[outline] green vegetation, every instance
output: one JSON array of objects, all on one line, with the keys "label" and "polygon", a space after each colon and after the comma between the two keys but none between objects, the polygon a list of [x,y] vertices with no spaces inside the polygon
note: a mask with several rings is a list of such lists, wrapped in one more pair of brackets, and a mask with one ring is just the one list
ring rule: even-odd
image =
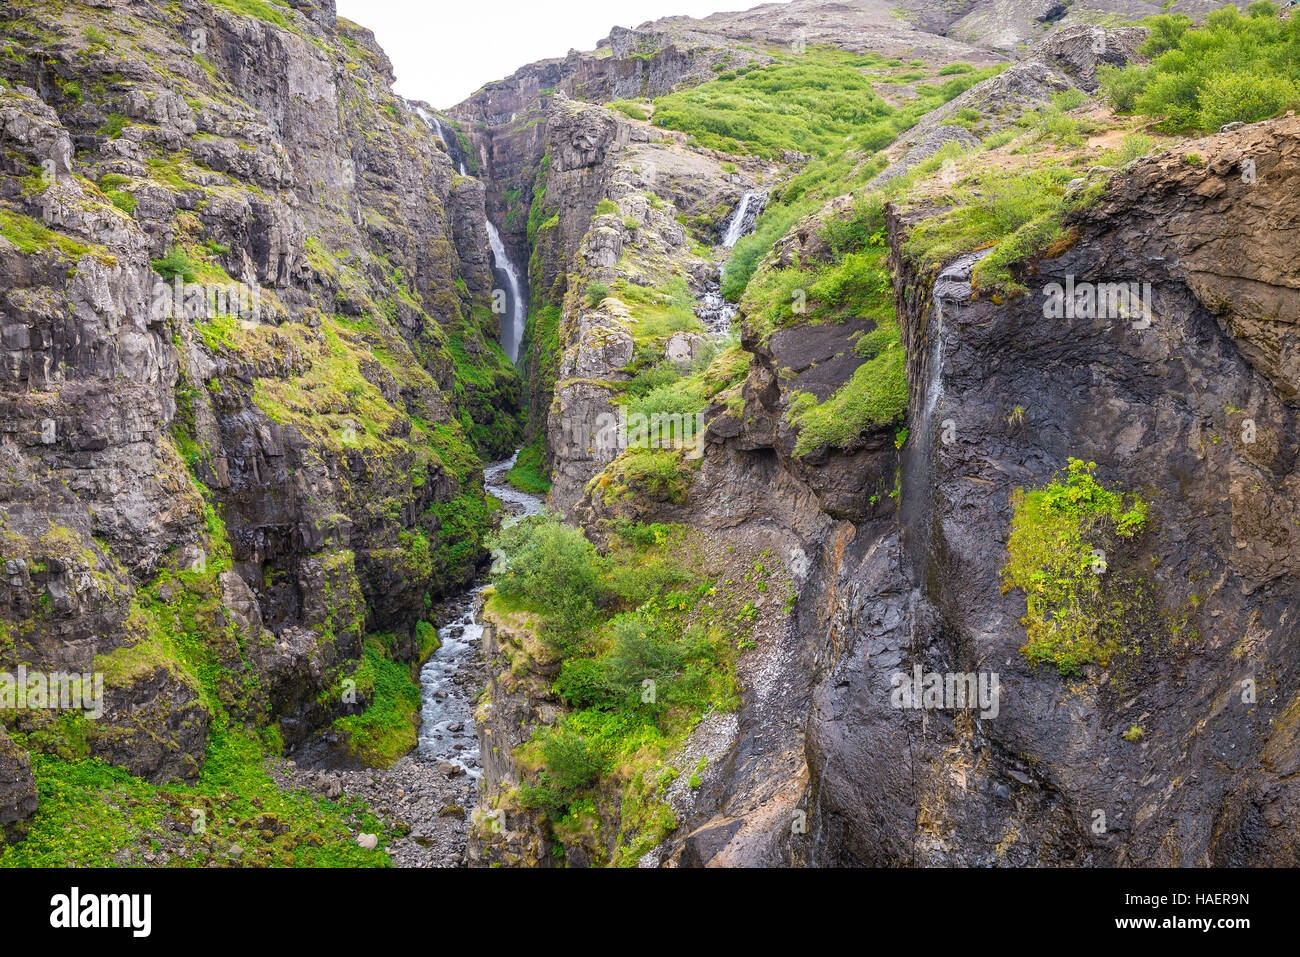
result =
[{"label": "green vegetation", "polygon": [[394,837],[359,802],[322,800],[306,793],[281,790],[265,766],[267,750],[263,742],[241,728],[216,729],[209,737],[207,761],[199,784],[153,785],[94,759],[64,760],[37,752],[31,762],[41,805],[29,823],[30,830],[24,842],[0,848],[0,867],[101,867],[112,864],[144,866],[143,854],[180,846],[170,862],[173,866],[204,866],[239,863],[244,866],[313,867],[388,867],[387,855],[381,850],[359,849],[352,836],[356,828],[380,835],[382,843]]},{"label": "green vegetation", "polygon": [[130,620],[141,635],[138,643],[94,660],[110,688],[163,668],[192,690],[210,716],[205,764],[195,784],[154,785],[88,756],[88,742],[107,731],[94,722],[65,716],[47,728],[11,733],[18,746],[31,750],[40,803],[24,842],[0,848],[0,867],[143,865],[143,854],[167,850],[172,866],[205,866],[238,863],[247,866],[388,866],[383,850],[364,851],[355,844],[354,833],[361,829],[391,840],[393,835],[357,801],[334,802],[278,786],[266,762],[281,750],[277,727],[266,724],[266,699],[244,657],[258,636],[244,636],[223,611],[220,576],[233,566],[223,522],[210,502],[205,508],[205,562],[195,568],[186,554],[172,554],[166,568],[137,595]]},{"label": "green vegetation", "polygon": [[113,113],[108,116],[104,123],[97,131],[98,135],[106,136],[111,139],[116,139],[120,137],[122,130],[131,122],[122,114]]},{"label": "green vegetation", "polygon": [[864,361],[849,380],[822,403],[809,392],[791,394],[785,418],[799,430],[794,454],[802,457],[828,445],[847,447],[868,428],[890,426],[901,422],[907,410],[906,361],[896,320],[892,281],[889,272],[882,197],[876,193],[863,195],[846,215],[831,216],[821,227],[828,253],[824,260],[801,262],[783,269],[770,269],[756,275],[745,290],[742,303],[750,328],[765,340],[779,327],[806,324],[840,323],[850,319],[871,319],[876,324],[855,342],[855,351]]},{"label": "green vegetation", "polygon": [[417,741],[418,717],[421,700],[419,684],[412,680],[409,666],[392,661],[391,655],[396,639],[390,635],[373,635],[365,642],[362,660],[354,677],[359,700],[367,697],[371,702],[362,713],[335,719],[334,728],[349,735],[349,749],[370,766],[387,766],[415,747]]},{"label": "green vegetation", "polygon": [[[1068,167],[1053,165],[1025,169],[982,168],[945,188],[940,200],[951,207],[944,215],[931,217],[916,225],[904,245],[904,251],[919,264],[930,269],[973,249],[992,248],[991,252],[974,268],[975,287],[1004,294],[1021,291],[1008,272],[1008,266],[1067,239],[1062,223],[1066,187],[1076,174]],[[945,150],[928,162],[959,155],[956,150]],[[922,172],[934,166],[923,164]]]},{"label": "green vegetation", "polygon": [[492,540],[491,546],[507,555],[508,569],[494,579],[497,594],[506,600],[520,603],[541,616],[540,637],[556,650],[563,653],[573,650],[584,630],[596,620],[600,609],[611,597],[605,580],[607,571],[600,555],[580,530],[544,516],[522,520],[502,529]]},{"label": "green vegetation", "polygon": [[49,229],[36,220],[0,207],[0,235],[16,245],[20,251],[27,254],[56,251],[75,260],[91,252],[91,248],[78,241]]},{"label": "green vegetation", "polygon": [[779,205],[763,212],[755,226],[755,230],[738,241],[725,268],[722,284],[722,293],[729,301],[738,302],[759,264],[778,239],[785,235],[793,224],[810,210],[802,206]]},{"label": "green vegetation", "polygon": [[214,4],[235,13],[256,18],[283,28],[288,28],[288,23],[285,16],[278,7],[262,0],[211,0]]},{"label": "green vegetation", "polygon": [[646,121],[649,117],[649,112],[643,104],[639,104],[632,101],[623,100],[610,103],[609,107],[619,112],[632,119],[640,121]]},{"label": "green vegetation", "polygon": [[693,465],[685,458],[689,449],[669,448],[643,448],[633,447],[622,452],[588,486],[599,492],[607,505],[634,496],[678,504],[685,504],[693,481]]},{"label": "green vegetation", "polygon": [[129,215],[134,213],[137,205],[137,199],[130,193],[125,191],[115,190],[106,190],[105,194],[113,204],[117,208],[125,212]]},{"label": "green vegetation", "polygon": [[[662,802],[663,791],[680,772],[661,763],[709,710],[733,710],[738,703],[733,660],[754,611],[718,587],[690,531],[677,526],[623,525],[612,538],[607,555],[599,552],[576,530],[539,516],[503,530],[498,543],[505,555],[505,570],[497,576],[488,612],[495,616],[530,615],[561,665],[553,688],[570,710],[552,726],[539,728],[514,756],[530,773],[520,789],[520,804],[547,813],[559,842],[586,842],[602,862],[629,865],[676,826],[675,817]],[[618,834],[598,835],[591,825],[603,818],[618,821]]]},{"label": "green vegetation", "polygon": [[1029,639],[1021,651],[1032,663],[1050,662],[1063,674],[1070,674],[1091,663],[1106,665],[1110,656],[1133,638],[1123,629],[1126,597],[1122,590],[1106,587],[1115,577],[1112,567],[1118,544],[1132,539],[1146,528],[1149,508],[1140,497],[1107,490],[1092,477],[1097,465],[1070,458],[1066,471],[1044,487],[1029,490],[1017,489],[1012,498],[1014,512],[1008,546],[1009,559],[1002,572],[1004,592],[1018,587],[1026,595],[1027,613],[1023,621]]},{"label": "green vegetation", "polygon": [[734,153],[750,153],[771,158],[785,149],[823,157],[849,149],[869,152],[882,149],[926,112],[996,71],[977,71],[953,78],[938,87],[922,85],[917,88],[918,100],[904,112],[890,106],[875,91],[871,69],[881,78],[891,75],[887,61],[875,54],[858,56],[831,48],[810,48],[804,55],[790,55],[772,64],[722,76],[705,84],[656,99],[655,120],[660,125],[691,134],[701,145]]},{"label": "green vegetation", "polygon": [[[797,220],[817,212],[829,199],[861,189],[885,167],[885,159],[877,154],[927,113],[999,71],[997,67],[957,74],[940,84],[916,84],[916,98],[900,109],[876,100],[866,113],[854,113],[842,129],[836,124],[834,134],[801,173],[774,192],[751,234],[738,241],[725,270],[722,293],[731,301],[739,302],[760,261]],[[826,71],[835,76],[847,71],[854,78],[846,82],[851,89],[864,79],[860,63],[877,66],[876,74],[886,78],[893,66],[872,56],[856,58],[840,53],[825,55],[811,50],[804,70],[789,77],[809,80]],[[713,99],[715,108],[725,115],[734,111],[756,123],[766,122],[780,127],[781,114],[768,114],[762,105],[720,95]],[[793,104],[809,102],[822,105],[808,107],[815,113],[833,108],[834,96],[814,84],[792,100]],[[771,136],[782,137],[786,133],[779,127]],[[714,88],[718,80],[698,89]],[[689,96],[694,90],[673,96]]]},{"label": "green vegetation", "polygon": [[821,405],[809,393],[797,393],[791,397],[787,418],[799,428],[795,456],[803,456],[827,445],[846,447],[865,430],[873,426],[887,426],[901,422],[907,413],[908,397],[905,356],[896,323],[886,323],[879,326],[858,341],[859,352],[868,360],[856,369],[852,377]]},{"label": "green vegetation", "polygon": [[196,282],[196,263],[184,248],[174,247],[163,258],[152,261],[151,265],[156,272],[169,282],[179,276],[185,283]]},{"label": "green vegetation", "polygon": [[1121,112],[1135,112],[1160,121],[1157,128],[1163,133],[1211,132],[1230,122],[1255,122],[1300,107],[1300,17],[1280,18],[1275,4],[1253,2],[1244,15],[1231,5],[1213,11],[1199,28],[1184,14],[1160,15],[1144,21],[1151,34],[1139,51],[1151,60],[1148,66],[1102,67],[1098,76],[1114,107]]},{"label": "green vegetation", "polygon": [[655,116],[660,125],[692,134],[702,145],[734,153],[753,152],[767,157],[788,149],[824,156],[864,125],[885,118],[891,111],[860,70],[880,62],[877,57],[854,57],[839,51],[821,49],[730,78],[723,77],[697,87],[657,98]]},{"label": "green vegetation", "polygon": [[530,444],[521,449],[515,464],[506,474],[505,478],[513,486],[527,493],[544,496],[550,491],[551,483],[546,477],[543,444],[540,436]]}]

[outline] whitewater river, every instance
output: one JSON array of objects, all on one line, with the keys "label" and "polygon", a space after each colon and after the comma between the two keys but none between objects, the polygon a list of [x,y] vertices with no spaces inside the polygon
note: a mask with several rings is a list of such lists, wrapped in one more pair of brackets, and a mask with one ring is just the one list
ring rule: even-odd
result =
[{"label": "whitewater river", "polygon": [[[418,753],[424,760],[459,764],[473,779],[481,776],[480,758],[473,714],[479,682],[471,671],[484,628],[476,616],[478,597],[486,586],[486,580],[482,580],[453,603],[455,618],[438,629],[441,646],[424,664],[421,671],[422,723],[419,734]],[[542,506],[541,498],[519,491],[505,482],[505,475],[515,464],[518,452],[510,458],[490,465],[484,469],[485,489],[501,501],[511,516],[507,521],[538,513]]]}]

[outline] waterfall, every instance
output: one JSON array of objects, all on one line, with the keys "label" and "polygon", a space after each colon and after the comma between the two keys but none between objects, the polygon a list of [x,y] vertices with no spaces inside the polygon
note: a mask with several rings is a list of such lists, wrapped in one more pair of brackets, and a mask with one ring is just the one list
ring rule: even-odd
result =
[{"label": "waterfall", "polygon": [[414,110],[427,126],[435,132],[438,137],[442,139],[444,143],[450,146],[451,141],[447,136],[439,118],[433,115],[420,106],[415,106]]},{"label": "waterfall", "polygon": [[[738,307],[726,300],[721,292],[722,269],[710,280],[701,296],[695,310],[710,335],[717,340],[724,340],[730,332],[732,321],[738,311]],[[721,246],[725,250],[731,250],[739,240],[753,230],[766,202],[767,194],[763,192],[751,191],[745,193],[728,223]]]},{"label": "waterfall", "polygon": [[502,347],[512,362],[517,362],[526,319],[526,308],[521,291],[518,271],[510,258],[498,231],[491,221],[487,219],[486,223],[495,269],[505,276],[509,294],[509,299],[506,310],[502,317],[500,337]]},{"label": "waterfall", "polygon": [[438,117],[434,116],[422,107],[417,106],[413,108],[417,114],[425,123],[446,145],[448,154],[456,162],[457,170],[462,177],[468,175],[464,161],[459,155],[459,142],[456,138],[448,136],[445,128]]},{"label": "waterfall", "polygon": [[728,225],[723,241],[723,248],[732,249],[741,238],[753,229],[758,216],[761,212],[766,202],[766,193],[750,191],[744,194]]},{"label": "waterfall", "polygon": [[[933,502],[944,452],[945,421],[944,355],[957,328],[953,322],[972,297],[972,269],[989,251],[983,250],[960,257],[941,269],[932,289],[930,318],[925,334],[925,389],[914,416],[909,416],[910,435],[903,451],[903,488],[902,517],[907,530],[908,552],[921,569],[928,563],[932,525]],[[960,429],[959,416],[953,415],[952,429]],[[945,328],[954,325],[952,332]]]},{"label": "waterfall", "polygon": [[[494,270],[505,277],[508,294],[507,308],[501,320],[500,339],[502,347],[512,362],[518,362],[518,354],[526,320],[526,306],[522,295],[518,269],[510,259],[497,229],[489,219],[486,223],[493,260]],[[448,136],[446,130],[438,117],[430,113],[422,107],[416,106],[415,111],[428,127],[442,139],[461,176],[468,176],[465,160],[460,156],[459,141]]]}]

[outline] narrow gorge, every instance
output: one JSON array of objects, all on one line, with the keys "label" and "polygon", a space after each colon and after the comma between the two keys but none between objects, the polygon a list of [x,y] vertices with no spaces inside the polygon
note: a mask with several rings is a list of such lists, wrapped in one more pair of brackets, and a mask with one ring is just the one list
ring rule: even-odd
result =
[{"label": "narrow gorge", "polygon": [[448,108],[395,93],[397,70],[371,33],[324,0],[0,0],[0,829],[3,867],[1251,867],[1300,865],[1300,116],[1300,17],[1267,2],[806,0],[614,28],[589,50],[526,65]]}]

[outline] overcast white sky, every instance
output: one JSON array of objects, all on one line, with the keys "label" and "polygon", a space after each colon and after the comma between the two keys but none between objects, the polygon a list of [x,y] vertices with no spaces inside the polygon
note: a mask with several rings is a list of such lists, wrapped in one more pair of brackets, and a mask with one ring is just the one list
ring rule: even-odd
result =
[{"label": "overcast white sky", "polygon": [[740,10],[759,5],[765,0],[336,0],[339,14],[372,30],[395,66],[397,93],[412,99],[423,99],[441,110],[455,105],[488,82],[506,77],[525,64],[541,59],[564,56],[570,48],[589,51],[616,25],[631,28],[649,20],[678,15],[703,16],[723,10]]}]

